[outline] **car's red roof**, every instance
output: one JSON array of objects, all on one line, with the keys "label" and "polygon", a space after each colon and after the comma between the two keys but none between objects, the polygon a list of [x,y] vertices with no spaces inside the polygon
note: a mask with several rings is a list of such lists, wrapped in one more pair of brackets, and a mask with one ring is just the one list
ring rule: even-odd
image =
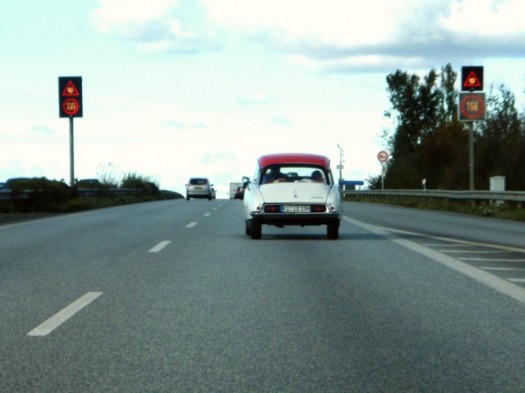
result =
[{"label": "car's red roof", "polygon": [[318,165],[329,169],[330,164],[330,160],[326,156],[314,154],[298,153],[280,153],[278,154],[274,154],[264,155],[260,157],[258,161],[261,168],[263,168],[269,165],[284,164],[309,164]]}]

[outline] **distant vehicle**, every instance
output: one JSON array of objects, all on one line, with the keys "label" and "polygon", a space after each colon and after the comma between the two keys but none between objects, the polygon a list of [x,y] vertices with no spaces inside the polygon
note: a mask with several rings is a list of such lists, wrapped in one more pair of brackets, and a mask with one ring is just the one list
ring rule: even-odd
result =
[{"label": "distant vehicle", "polygon": [[234,199],[242,199],[241,197],[242,187],[240,186],[238,187],[237,188],[234,193]]},{"label": "distant vehicle", "polygon": [[208,178],[199,177],[190,178],[186,186],[186,200],[190,200],[190,198],[205,198],[209,200],[212,200],[214,196],[213,185],[209,182]]},{"label": "distant vehicle", "polygon": [[240,187],[241,187],[243,183],[241,182],[231,182],[230,185],[230,198],[235,199],[236,199],[236,193],[239,188]]},{"label": "distant vehicle", "polygon": [[243,200],[244,198],[244,194],[245,190],[247,187],[249,182],[245,181],[244,181],[240,187],[236,187],[238,188],[235,190],[234,198]]},{"label": "distant vehicle", "polygon": [[298,226],[326,225],[328,239],[338,239],[340,222],[343,213],[340,193],[337,185],[334,181],[330,165],[330,160],[325,156],[313,154],[285,153],[287,154],[274,154],[261,156],[257,161],[255,179],[244,178],[249,182],[244,192],[243,210],[246,234],[253,239],[260,239],[262,235],[262,224],[282,227],[291,225]]}]

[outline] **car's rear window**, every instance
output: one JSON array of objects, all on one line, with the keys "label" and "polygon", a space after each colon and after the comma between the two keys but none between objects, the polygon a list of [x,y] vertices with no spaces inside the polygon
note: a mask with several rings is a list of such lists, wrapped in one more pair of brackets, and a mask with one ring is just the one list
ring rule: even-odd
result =
[{"label": "car's rear window", "polygon": [[206,185],[208,184],[208,180],[204,178],[193,178],[192,180],[191,178],[189,184],[192,185]]},{"label": "car's rear window", "polygon": [[261,182],[263,184],[278,182],[315,182],[326,183],[329,178],[323,167],[307,165],[288,165],[284,164],[282,165],[272,165],[264,169],[262,173]]}]

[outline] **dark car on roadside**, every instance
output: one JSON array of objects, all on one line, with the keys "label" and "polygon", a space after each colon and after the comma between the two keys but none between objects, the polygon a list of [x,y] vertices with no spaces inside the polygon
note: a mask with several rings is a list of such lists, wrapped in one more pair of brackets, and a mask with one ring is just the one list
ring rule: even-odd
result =
[{"label": "dark car on roadside", "polygon": [[236,188],[234,194],[234,199],[242,199],[241,196],[242,191],[242,187],[240,186]]}]

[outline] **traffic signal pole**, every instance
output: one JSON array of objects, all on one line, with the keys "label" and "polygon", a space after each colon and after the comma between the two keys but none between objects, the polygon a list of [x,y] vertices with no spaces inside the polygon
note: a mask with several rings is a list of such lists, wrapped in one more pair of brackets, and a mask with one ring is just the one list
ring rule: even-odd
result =
[{"label": "traffic signal pole", "polygon": [[78,76],[73,77],[58,77],[58,84],[59,106],[59,118],[69,118],[69,126],[70,146],[69,150],[70,160],[70,186],[73,187],[75,182],[74,159],[74,117],[83,117],[82,90],[82,78]]},{"label": "traffic signal pole", "polygon": [[72,116],[70,117],[69,118],[69,124],[70,146],[70,186],[73,187],[74,185],[74,178],[75,180],[74,171],[74,121]]},{"label": "traffic signal pole", "polygon": [[483,91],[483,76],[484,70],[483,66],[462,66],[462,90],[469,93],[459,93],[459,109],[458,113],[460,121],[469,121],[469,188],[471,192],[475,189],[474,178],[475,171],[474,164],[474,121],[481,120],[485,120],[485,93],[475,93],[474,91]]},{"label": "traffic signal pole", "polygon": [[475,189],[474,178],[474,126],[474,122],[472,121],[470,122],[469,133],[469,190],[472,191]]}]

